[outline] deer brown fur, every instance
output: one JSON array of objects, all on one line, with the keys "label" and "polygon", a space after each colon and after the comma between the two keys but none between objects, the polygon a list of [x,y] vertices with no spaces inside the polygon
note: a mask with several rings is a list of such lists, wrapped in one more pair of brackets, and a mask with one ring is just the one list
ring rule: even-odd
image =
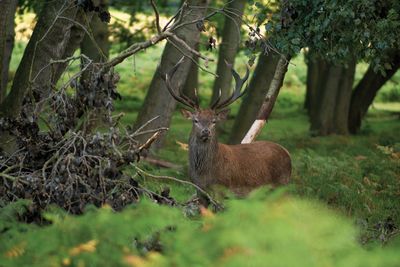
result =
[{"label": "deer brown fur", "polygon": [[204,189],[208,189],[211,185],[221,185],[226,187],[238,195],[245,195],[253,189],[267,184],[274,186],[283,185],[288,183],[291,175],[291,160],[289,152],[281,146],[273,142],[261,141],[248,144],[230,145],[220,144],[217,139],[216,128],[217,122],[226,119],[229,109],[225,108],[243,95],[240,91],[249,74],[247,69],[246,76],[242,79],[233,69],[232,72],[236,82],[236,87],[231,97],[224,101],[217,100],[210,109],[203,109],[199,108],[198,101],[193,101],[182,94],[177,96],[171,86],[169,81],[181,61],[171,70],[170,75],[166,75],[167,88],[175,99],[193,110],[191,111],[183,109],[182,114],[187,118],[192,120],[193,124],[189,140],[189,173],[191,178],[194,183]]}]

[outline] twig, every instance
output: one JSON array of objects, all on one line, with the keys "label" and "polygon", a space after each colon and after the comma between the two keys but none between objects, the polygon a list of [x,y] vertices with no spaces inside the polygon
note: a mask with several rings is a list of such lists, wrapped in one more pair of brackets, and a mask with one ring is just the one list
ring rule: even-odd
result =
[{"label": "twig", "polygon": [[144,144],[140,146],[138,150],[140,151],[138,152],[142,152],[144,149],[148,149],[154,141],[158,138],[161,133],[161,131],[158,131],[152,135]]},{"label": "twig", "polygon": [[159,127],[159,128],[143,131],[133,135],[133,134],[129,136],[132,137],[137,137],[142,135],[149,134],[161,131],[166,131],[170,129],[166,127]]},{"label": "twig", "polygon": [[75,60],[80,59],[81,56],[71,56],[64,59],[54,60],[50,60],[50,62],[42,68],[40,69],[36,75],[32,80],[31,82],[34,83],[38,77],[45,69],[49,67],[53,64],[56,64],[67,63],[67,62]]},{"label": "twig", "polygon": [[143,129],[153,122],[153,121],[157,120],[160,116],[157,116],[149,120],[137,129],[134,133],[129,136],[133,137],[137,135],[135,134],[137,134]]},{"label": "twig", "polygon": [[169,37],[173,38],[176,42],[182,45],[185,49],[189,51],[193,54],[204,60],[209,62],[213,62],[214,60],[214,59],[204,56],[196,50],[190,47],[184,40],[180,38],[176,35],[171,33],[168,33]]},{"label": "twig", "polygon": [[156,19],[156,24],[157,32],[160,34],[162,32],[160,24],[159,13],[156,5],[154,1],[155,0],[150,0],[151,5],[154,11]]},{"label": "twig", "polygon": [[20,182],[26,185],[30,184],[26,181],[19,179],[18,178],[20,177],[15,177],[7,174],[5,173],[0,173],[0,177],[1,177],[5,178],[14,182]]},{"label": "twig", "polygon": [[58,17],[61,19],[63,19],[68,21],[78,26],[88,35],[92,42],[95,46],[96,48],[103,58],[107,58],[102,50],[98,45],[98,44],[95,39],[92,33],[82,24],[77,21],[71,19],[67,17],[61,16]]},{"label": "twig", "polygon": [[193,57],[185,53],[180,47],[170,40],[168,39],[169,42],[180,52],[186,57],[190,59],[196,66],[203,71],[212,75],[216,77],[218,77],[218,75],[217,74],[210,71],[202,67],[197,61],[193,59]]},{"label": "twig", "polygon": [[166,161],[154,158],[146,156],[147,157],[142,157],[141,160],[143,160],[153,165],[164,168],[177,169],[182,169],[182,166],[180,165],[175,164],[171,162]]},{"label": "twig", "polygon": [[33,65],[36,58],[36,54],[38,46],[47,36],[51,30],[54,26],[60,15],[67,9],[66,5],[67,1],[66,0],[58,12],[56,16],[50,25],[47,30],[41,38],[36,42],[33,53],[32,58],[32,59],[29,71],[29,81],[31,81],[32,74],[33,70]]},{"label": "twig", "polygon": [[135,167],[135,168],[139,173],[143,174],[148,177],[153,178],[159,179],[170,180],[180,183],[186,184],[194,187],[199,191],[205,195],[211,203],[217,207],[222,209],[223,205],[214,200],[207,192],[197,185],[191,182],[183,180],[178,179],[174,177],[168,176],[159,176],[150,174],[136,166],[132,164],[131,165]]}]

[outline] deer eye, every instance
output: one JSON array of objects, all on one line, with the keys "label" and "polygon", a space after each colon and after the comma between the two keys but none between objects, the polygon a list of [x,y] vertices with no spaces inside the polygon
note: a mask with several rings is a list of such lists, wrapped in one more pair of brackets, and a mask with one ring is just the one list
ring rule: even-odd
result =
[{"label": "deer eye", "polygon": [[194,123],[198,123],[199,122],[198,119],[194,119],[194,121],[193,119]]},{"label": "deer eye", "polygon": [[218,121],[215,119],[213,119],[212,122],[214,124]]}]

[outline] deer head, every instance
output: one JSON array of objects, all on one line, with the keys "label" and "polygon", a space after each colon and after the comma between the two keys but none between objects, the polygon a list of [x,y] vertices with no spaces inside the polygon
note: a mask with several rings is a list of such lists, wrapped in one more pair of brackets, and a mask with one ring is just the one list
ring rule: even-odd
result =
[{"label": "deer head", "polygon": [[215,136],[215,126],[218,121],[225,120],[230,110],[228,106],[234,102],[246,93],[247,87],[242,92],[241,90],[249,75],[249,70],[247,67],[245,76],[242,79],[239,74],[232,68],[231,71],[235,81],[235,88],[231,96],[224,100],[221,100],[221,91],[219,91],[219,95],[213,104],[209,108],[205,109],[200,108],[196,88],[195,91],[195,100],[193,100],[184,95],[182,91],[179,90],[179,94],[176,94],[175,90],[173,89],[170,81],[178,68],[185,58],[183,56],[178,62],[165,76],[166,86],[171,95],[175,100],[184,105],[188,109],[182,109],[181,112],[185,118],[192,120],[193,124],[192,132],[199,141],[207,142]]}]

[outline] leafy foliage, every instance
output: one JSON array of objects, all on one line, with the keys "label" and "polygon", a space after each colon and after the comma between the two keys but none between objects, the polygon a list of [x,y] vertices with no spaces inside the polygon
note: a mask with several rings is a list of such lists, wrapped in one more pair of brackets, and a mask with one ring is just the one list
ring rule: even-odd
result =
[{"label": "leafy foliage", "polygon": [[160,206],[144,201],[119,213],[114,213],[107,207],[90,211],[81,217],[65,216],[53,216],[53,225],[25,233],[18,233],[0,244],[0,260],[3,266],[75,266],[79,265],[100,266],[291,266],[378,266],[396,266],[398,257],[394,249],[388,248],[384,250],[376,249],[367,251],[360,247],[355,240],[356,232],[353,226],[345,219],[337,215],[318,204],[287,197],[280,192],[271,192],[261,190],[254,193],[248,201],[236,200],[230,201],[226,212],[216,215],[204,210],[201,218],[194,220],[186,219],[179,210]]},{"label": "leafy foliage", "polygon": [[[354,57],[359,60],[365,60],[382,70],[388,67],[384,64],[386,59],[385,57],[389,49],[399,49],[400,5],[398,1],[372,1],[367,0],[359,1],[324,0],[314,1],[296,0],[294,1],[283,1],[279,12],[268,13],[261,18],[267,18],[265,29],[269,36],[273,37],[276,46],[280,51],[291,54],[297,54],[302,47],[307,47],[331,61],[344,62]],[[260,15],[268,12],[263,5],[258,5]]]}]

